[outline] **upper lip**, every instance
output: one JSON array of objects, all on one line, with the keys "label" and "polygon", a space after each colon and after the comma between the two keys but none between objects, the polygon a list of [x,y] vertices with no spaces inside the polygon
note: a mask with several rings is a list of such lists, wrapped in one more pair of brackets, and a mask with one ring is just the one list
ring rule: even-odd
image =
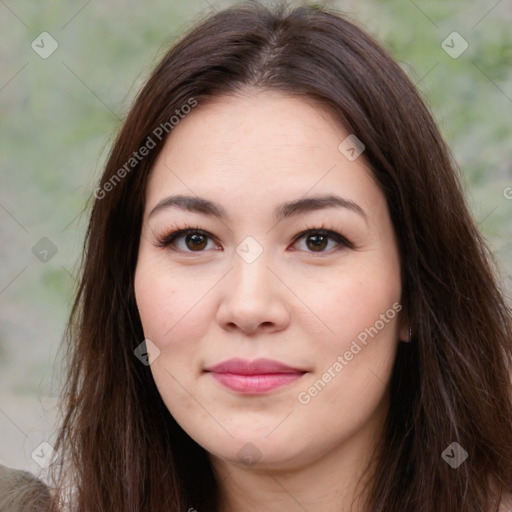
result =
[{"label": "upper lip", "polygon": [[233,358],[215,365],[205,368],[205,371],[219,373],[231,373],[245,375],[267,374],[286,373],[305,373],[305,371],[298,368],[292,367],[278,361],[264,358],[262,358],[251,361],[239,358]]}]

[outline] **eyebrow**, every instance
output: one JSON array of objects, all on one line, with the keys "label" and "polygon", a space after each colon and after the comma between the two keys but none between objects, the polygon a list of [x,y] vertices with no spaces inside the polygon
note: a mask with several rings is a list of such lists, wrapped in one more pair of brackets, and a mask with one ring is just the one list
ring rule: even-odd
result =
[{"label": "eyebrow", "polygon": [[[341,207],[357,213],[367,221],[368,218],[364,210],[356,203],[352,200],[335,195],[329,194],[306,197],[284,203],[274,210],[274,219],[278,222],[282,220],[302,213],[334,207]],[[176,208],[215,217],[224,220],[229,218],[229,216],[224,208],[219,204],[207,199],[196,196],[180,195],[174,195],[165,198],[158,202],[150,212],[149,217],[153,216],[158,212],[172,208]]]}]

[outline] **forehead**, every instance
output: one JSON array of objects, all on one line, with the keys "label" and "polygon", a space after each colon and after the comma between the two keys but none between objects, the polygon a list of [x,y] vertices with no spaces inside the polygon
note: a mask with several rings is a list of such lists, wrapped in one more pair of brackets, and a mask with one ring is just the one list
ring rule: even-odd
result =
[{"label": "forehead", "polygon": [[350,134],[332,115],[328,110],[317,103],[309,100],[273,92],[250,91],[236,95],[220,97],[198,106],[174,127],[152,169],[147,190],[147,204],[152,207],[167,194],[173,192],[215,197],[218,202],[237,196],[245,197],[245,204],[262,207],[274,199],[284,201],[310,193],[325,194],[336,191],[370,203],[383,197],[373,179],[373,175],[362,156],[353,161],[346,158],[338,146]]}]

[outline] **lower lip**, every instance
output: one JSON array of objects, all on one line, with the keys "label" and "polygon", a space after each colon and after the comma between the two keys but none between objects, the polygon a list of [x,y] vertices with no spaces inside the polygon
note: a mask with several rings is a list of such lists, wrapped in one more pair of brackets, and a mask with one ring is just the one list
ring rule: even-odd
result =
[{"label": "lower lip", "polygon": [[264,374],[246,375],[230,373],[219,373],[211,372],[211,375],[219,382],[226,387],[236,392],[248,394],[262,394],[280,388],[297,380],[302,377],[303,373],[282,373]]}]

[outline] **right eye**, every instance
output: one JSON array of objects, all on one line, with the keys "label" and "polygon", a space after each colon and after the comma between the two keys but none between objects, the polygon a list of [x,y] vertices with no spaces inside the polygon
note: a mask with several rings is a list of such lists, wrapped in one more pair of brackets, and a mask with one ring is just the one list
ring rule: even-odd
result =
[{"label": "right eye", "polygon": [[209,233],[199,228],[189,227],[183,229],[175,230],[159,238],[157,245],[159,247],[164,247],[175,252],[183,252],[187,253],[202,252],[208,248],[208,242],[210,239],[213,243],[213,236]]}]

